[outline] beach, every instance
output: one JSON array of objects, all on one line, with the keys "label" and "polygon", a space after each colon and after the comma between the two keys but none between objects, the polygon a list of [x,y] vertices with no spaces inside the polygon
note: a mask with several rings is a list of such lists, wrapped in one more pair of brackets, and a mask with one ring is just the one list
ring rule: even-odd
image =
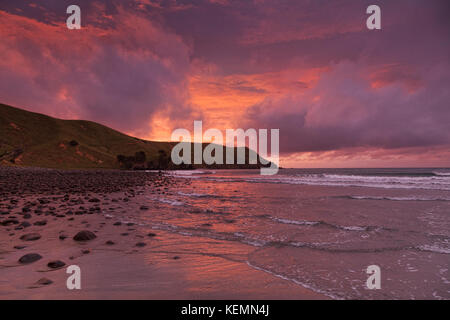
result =
[{"label": "beach", "polygon": [[[185,185],[189,181],[153,172],[131,172],[110,170],[68,171],[28,168],[1,168],[0,227],[0,299],[320,299],[325,297],[291,282],[250,267],[246,262],[246,257],[254,247],[230,243],[228,241],[190,237],[164,230],[156,230],[143,220],[152,219],[152,215],[163,216],[165,208],[149,201],[148,197],[164,199],[164,195],[173,193],[172,189]],[[81,290],[69,290],[66,285],[67,277],[66,268],[71,265],[78,265],[81,271]],[[74,241],[74,236],[81,231],[91,231],[97,238],[85,241]],[[30,263],[20,263],[20,258],[30,254],[38,254],[42,258]],[[55,268],[49,267],[51,262],[63,262]],[[177,213],[183,216],[183,209]]]},{"label": "beach", "polygon": [[[268,177],[260,176],[258,170],[201,170],[164,172],[99,170],[93,171],[65,171],[17,168],[0,170],[2,185],[1,201],[0,294],[2,299],[322,299],[449,299],[449,236],[450,183],[446,172],[426,170],[352,170],[281,170],[280,174]],[[366,285],[367,267],[375,264],[381,268],[381,290],[369,290]],[[77,264],[81,270],[81,290],[68,290],[66,267]],[[19,263],[19,259],[29,253],[38,253],[43,258],[28,264]],[[77,242],[74,237],[81,231],[93,232],[95,239]],[[39,239],[24,242],[23,236],[38,233]],[[65,266],[50,268],[48,262],[63,261]],[[21,228],[23,222],[31,225]]]}]

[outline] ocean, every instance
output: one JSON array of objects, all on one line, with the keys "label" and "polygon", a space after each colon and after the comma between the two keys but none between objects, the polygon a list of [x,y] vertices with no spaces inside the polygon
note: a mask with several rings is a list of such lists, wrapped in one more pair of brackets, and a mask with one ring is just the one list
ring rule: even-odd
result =
[{"label": "ocean", "polygon": [[[182,236],[186,243],[185,250],[200,254],[218,256],[235,261],[335,299],[450,299],[450,169],[283,169],[275,176],[260,176],[258,170],[202,170],[170,172],[181,183],[162,196],[146,195],[147,201],[157,207],[157,214],[139,216],[140,222],[156,230],[162,230]],[[366,284],[368,278],[367,267],[373,265],[380,266],[381,289],[369,289]],[[205,266],[205,270],[212,270],[215,266]]]}]

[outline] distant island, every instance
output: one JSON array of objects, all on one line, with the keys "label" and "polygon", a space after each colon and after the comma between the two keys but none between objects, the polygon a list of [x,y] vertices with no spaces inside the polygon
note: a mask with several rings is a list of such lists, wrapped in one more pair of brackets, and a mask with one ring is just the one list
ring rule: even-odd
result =
[{"label": "distant island", "polygon": [[173,164],[170,158],[171,151],[177,142],[165,142],[149,141],[130,136],[95,122],[83,120],[64,120],[37,113],[31,112],[4,104],[0,104],[0,166],[17,166],[68,169],[117,169],[140,170],[173,170],[203,168],[226,169],[260,169],[262,164],[248,164],[249,153],[254,152],[245,147],[246,164],[222,165],[213,164],[189,165],[184,164],[178,165]]}]

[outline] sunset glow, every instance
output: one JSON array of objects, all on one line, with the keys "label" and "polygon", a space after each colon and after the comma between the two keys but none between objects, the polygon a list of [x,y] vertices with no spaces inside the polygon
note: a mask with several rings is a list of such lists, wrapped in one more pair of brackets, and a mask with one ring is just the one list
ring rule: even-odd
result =
[{"label": "sunset glow", "polygon": [[101,1],[77,1],[84,11],[81,30],[68,30],[65,25],[65,2],[25,3],[13,6],[4,3],[0,8],[0,95],[3,102],[30,110],[68,119],[86,119],[96,121],[140,138],[162,141],[169,140],[172,131],[178,127],[191,128],[194,120],[202,120],[208,128],[280,128],[282,165],[293,167],[342,166],[448,166],[450,138],[448,105],[450,80],[448,19],[443,16],[444,1],[424,8],[419,1],[381,1],[384,9],[382,30],[370,31],[365,26],[365,3],[353,1],[331,2],[319,5],[314,2],[279,3],[271,1],[201,1],[195,4],[181,1]]}]

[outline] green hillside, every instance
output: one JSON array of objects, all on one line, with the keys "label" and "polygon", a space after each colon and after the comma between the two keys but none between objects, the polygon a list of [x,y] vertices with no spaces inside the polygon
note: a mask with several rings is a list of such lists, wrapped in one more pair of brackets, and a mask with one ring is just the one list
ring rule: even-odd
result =
[{"label": "green hillside", "polygon": [[137,152],[144,151],[148,160],[158,160],[159,150],[163,150],[169,155],[173,143],[147,141],[128,136],[105,126],[94,122],[81,120],[62,120],[5,105],[0,103],[0,164],[5,165],[31,166],[51,168],[118,168],[117,154],[133,155]]},{"label": "green hillside", "polygon": [[[200,165],[179,167],[170,162],[171,149],[177,143],[148,141],[129,136],[97,123],[83,120],[63,120],[5,105],[0,103],[0,165],[7,166],[26,166],[65,169],[100,168],[114,169],[118,168],[135,169],[186,169],[195,167],[220,168],[260,168],[260,164],[248,165],[249,154],[254,152],[245,147],[245,165]],[[224,147],[224,156],[227,151]],[[237,151],[234,158],[237,159]]]}]

